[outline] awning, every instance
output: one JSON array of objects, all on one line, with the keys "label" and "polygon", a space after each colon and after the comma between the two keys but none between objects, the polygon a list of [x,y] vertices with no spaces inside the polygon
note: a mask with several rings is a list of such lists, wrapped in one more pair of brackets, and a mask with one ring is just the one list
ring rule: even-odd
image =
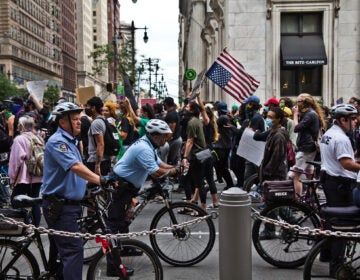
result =
[{"label": "awning", "polygon": [[324,43],[321,35],[305,35],[301,37],[299,36],[281,36],[281,43],[282,65],[285,66],[308,66],[327,65],[327,58]]}]

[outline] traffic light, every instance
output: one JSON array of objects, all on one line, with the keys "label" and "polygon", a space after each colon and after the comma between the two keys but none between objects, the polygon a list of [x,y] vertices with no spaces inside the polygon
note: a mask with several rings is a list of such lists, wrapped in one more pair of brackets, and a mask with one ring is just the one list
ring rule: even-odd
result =
[{"label": "traffic light", "polygon": [[114,92],[114,91],[116,88],[117,84],[112,82],[113,83],[108,83],[106,84],[106,88],[108,92]]}]

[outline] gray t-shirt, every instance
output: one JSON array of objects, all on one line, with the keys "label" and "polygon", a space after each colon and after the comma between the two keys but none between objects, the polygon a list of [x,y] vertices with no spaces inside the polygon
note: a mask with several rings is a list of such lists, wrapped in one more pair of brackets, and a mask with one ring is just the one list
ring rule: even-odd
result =
[{"label": "gray t-shirt", "polygon": [[[99,118],[104,118],[100,116],[95,119],[92,122],[88,132],[88,151],[89,157],[87,161],[88,162],[96,162],[96,146],[94,136],[100,134],[104,135],[106,130],[106,126],[104,121]],[[104,155],[102,160],[104,160],[111,159],[108,156]]]}]

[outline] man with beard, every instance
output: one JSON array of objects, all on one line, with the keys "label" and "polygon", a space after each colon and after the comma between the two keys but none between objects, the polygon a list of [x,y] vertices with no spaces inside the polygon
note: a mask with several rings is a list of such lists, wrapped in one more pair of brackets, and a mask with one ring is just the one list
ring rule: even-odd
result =
[{"label": "man with beard", "polygon": [[103,104],[102,100],[96,96],[88,100],[85,106],[85,113],[93,119],[88,132],[88,159],[86,164],[90,170],[94,171],[97,175],[106,175],[110,172],[111,166],[111,157],[104,154],[105,143],[104,142],[104,137],[106,130],[105,118],[102,116],[101,111]]}]

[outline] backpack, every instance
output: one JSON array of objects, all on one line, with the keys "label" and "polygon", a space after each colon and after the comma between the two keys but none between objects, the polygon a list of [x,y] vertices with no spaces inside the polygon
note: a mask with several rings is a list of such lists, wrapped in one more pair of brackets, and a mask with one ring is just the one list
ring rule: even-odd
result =
[{"label": "backpack", "polygon": [[30,141],[30,157],[29,159],[25,161],[27,168],[27,170],[31,176],[35,176],[40,177],[43,175],[44,157],[44,140],[37,136],[33,137],[25,134],[21,134]]},{"label": "backpack", "polygon": [[13,142],[13,141],[12,137],[9,136],[5,128],[1,123],[0,126],[0,153],[6,153],[10,151],[11,146]]},{"label": "backpack", "polygon": [[287,160],[288,166],[289,168],[295,165],[296,161],[295,154],[293,147],[292,141],[291,140],[287,140]]},{"label": "backpack", "polygon": [[105,123],[106,129],[104,136],[104,155],[111,156],[117,156],[120,150],[119,136],[117,130],[117,128],[110,124],[106,119],[100,118],[98,119],[102,119]]}]

